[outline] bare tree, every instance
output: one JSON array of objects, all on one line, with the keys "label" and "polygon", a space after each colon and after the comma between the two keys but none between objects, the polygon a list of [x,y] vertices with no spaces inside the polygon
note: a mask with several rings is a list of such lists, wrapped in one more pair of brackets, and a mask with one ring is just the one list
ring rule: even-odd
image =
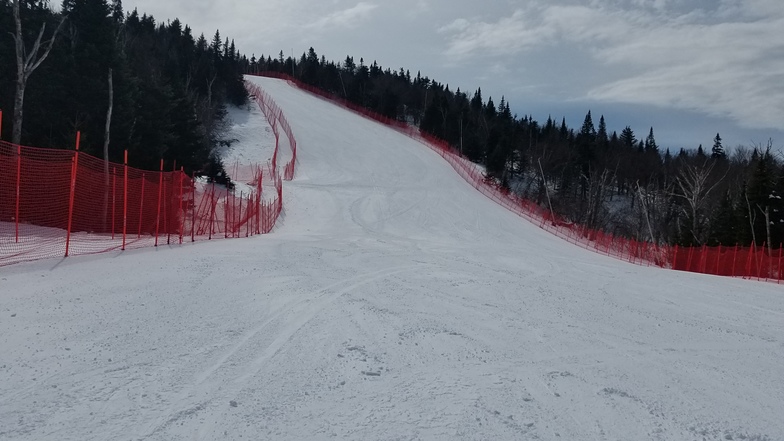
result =
[{"label": "bare tree", "polygon": [[607,212],[605,205],[607,197],[607,193],[616,177],[610,175],[611,171],[605,168],[601,173],[595,172],[589,173],[589,177],[582,173],[581,177],[587,184],[586,193],[585,224],[592,229],[600,229],[605,227]]},{"label": "bare tree", "polygon": [[643,214],[645,218],[646,223],[650,237],[651,243],[656,243],[655,238],[651,224],[650,218],[650,214],[646,202],[647,198],[643,192],[640,186],[639,181],[636,182],[639,197],[640,201],[640,206]]},{"label": "bare tree", "polygon": [[47,58],[52,48],[56,38],[62,27],[67,17],[63,16],[52,36],[49,40],[43,43],[45,47],[44,51],[39,55],[42,45],[42,40],[45,33],[46,25],[44,22],[31,50],[27,53],[23,39],[20,11],[20,0],[13,0],[13,9],[15,25],[15,33],[11,35],[15,41],[17,72],[16,90],[15,95],[12,135],[11,142],[15,144],[21,144],[21,138],[23,119],[23,109],[25,89],[29,78],[33,71],[38,68],[43,61]]},{"label": "bare tree", "polygon": [[699,217],[710,193],[714,190],[723,179],[723,176],[711,185],[710,180],[710,176],[716,163],[708,159],[700,166],[693,164],[684,163],[675,181],[680,191],[673,194],[683,199],[687,202],[689,211],[684,210],[687,217],[691,216],[691,233],[694,240],[698,244],[702,243],[702,239],[698,234],[700,224]]},{"label": "bare tree", "polygon": [[113,83],[113,72],[112,68],[108,68],[108,90],[109,94],[108,99],[108,107],[106,116],[104,140],[103,150],[105,183],[103,219],[103,226],[107,225],[108,212],[109,190],[110,179],[109,168],[109,156],[110,134],[114,100]]}]

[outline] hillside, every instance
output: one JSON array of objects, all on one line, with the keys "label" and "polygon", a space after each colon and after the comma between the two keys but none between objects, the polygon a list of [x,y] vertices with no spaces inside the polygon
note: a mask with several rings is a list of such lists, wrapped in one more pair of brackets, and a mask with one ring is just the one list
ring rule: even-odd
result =
[{"label": "hillside", "polygon": [[784,297],[779,285],[638,267],[576,248],[530,224],[474,191],[440,156],[411,139],[276,80],[253,78],[278,101],[297,135],[299,160],[296,180],[285,184],[285,217],[272,234],[254,238],[19,265],[0,269],[0,438],[7,439],[490,439],[759,439],[783,439],[784,375]]}]

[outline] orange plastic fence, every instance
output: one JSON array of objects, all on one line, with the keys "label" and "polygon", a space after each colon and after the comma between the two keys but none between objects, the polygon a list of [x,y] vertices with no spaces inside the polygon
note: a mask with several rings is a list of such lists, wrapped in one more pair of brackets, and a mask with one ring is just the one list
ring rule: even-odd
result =
[{"label": "orange plastic fence", "polygon": [[[277,171],[276,163],[271,164],[265,176],[261,167],[249,167],[240,179],[253,190],[237,194],[223,187],[187,176],[181,170],[165,171],[163,160],[159,171],[146,171],[127,167],[127,151],[124,164],[110,163],[78,151],[79,139],[77,135],[76,150],[43,149],[16,145],[0,141],[0,266],[32,260],[81,254],[90,254],[207,239],[244,237],[271,232],[282,211],[282,180]],[[296,142],[284,115],[271,99],[260,90],[254,90],[258,100],[273,127],[282,127],[292,151],[292,158],[283,166],[286,179],[293,179],[296,156]],[[262,187],[265,180],[275,187],[271,197],[266,197]]]},{"label": "orange plastic fence", "polygon": [[272,127],[276,140],[276,146],[272,161],[273,169],[273,174],[277,174],[276,171],[281,134],[285,135],[286,140],[289,146],[291,152],[291,156],[289,160],[284,166],[284,179],[288,181],[292,180],[294,176],[296,159],[297,159],[297,143],[290,126],[285,116],[282,111],[270,96],[258,86],[252,83],[246,82],[246,86],[252,98],[256,101]]},{"label": "orange plastic fence", "polygon": [[510,192],[485,179],[483,169],[458,153],[445,141],[428,134],[420,132],[418,128],[369,110],[347,100],[302,82],[286,74],[275,72],[260,72],[252,75],[283,79],[301,89],[328,100],[363,116],[389,126],[410,137],[419,141],[439,154],[454,168],[456,172],[479,191],[503,206],[551,233],[581,247],[636,264],[694,272],[780,282],[784,279],[783,245],[777,250],[770,250],[764,247],[698,247],[680,248],[620,237],[572,223],[533,202]]}]

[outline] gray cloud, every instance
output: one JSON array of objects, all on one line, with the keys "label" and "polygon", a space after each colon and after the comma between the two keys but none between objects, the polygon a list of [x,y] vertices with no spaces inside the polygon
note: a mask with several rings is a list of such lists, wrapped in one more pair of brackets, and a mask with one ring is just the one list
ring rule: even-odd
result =
[{"label": "gray cloud", "polygon": [[450,37],[446,56],[462,60],[479,55],[512,56],[543,47],[575,46],[590,54],[596,69],[604,73],[603,79],[587,90],[575,93],[574,98],[611,102],[637,103],[702,111],[710,115],[729,117],[747,128],[783,128],[784,121],[784,63],[781,31],[784,27],[784,9],[777,0],[723,1],[713,11],[699,8],[683,11],[672,9],[668,0],[649,1],[633,0],[629,2],[593,2],[588,5],[556,4],[565,2],[532,2],[508,16],[492,22],[459,18],[439,30]]},{"label": "gray cloud", "polygon": [[355,6],[345,9],[336,11],[329,14],[306,26],[304,28],[319,31],[329,29],[343,29],[354,28],[360,25],[360,23],[368,18],[378,5],[366,2],[358,2]]},{"label": "gray cloud", "polygon": [[[729,145],[784,136],[784,47],[779,29],[784,29],[784,11],[779,0],[516,0],[481,2],[473,0],[398,0],[394,3],[375,0],[266,0],[260,3],[237,0],[124,0],[125,7],[151,13],[160,21],[178,18],[209,38],[219,28],[224,37],[234,38],[242,53],[275,56],[280,50],[298,57],[311,46],[330,60],[343,60],[348,54],[395,69],[403,67],[470,92],[481,86],[485,97],[505,95],[517,113],[531,113],[538,118],[566,116],[569,124],[578,124],[588,109],[614,116],[609,125],[643,124],[657,126],[657,136],[684,145],[709,142],[718,130]],[[631,108],[642,115],[628,115]]]}]

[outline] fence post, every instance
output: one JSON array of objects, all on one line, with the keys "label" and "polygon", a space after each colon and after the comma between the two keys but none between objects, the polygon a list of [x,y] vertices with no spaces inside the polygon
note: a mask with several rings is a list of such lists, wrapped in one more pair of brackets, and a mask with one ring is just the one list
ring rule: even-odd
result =
[{"label": "fence post", "polygon": [[259,173],[258,196],[258,219],[257,224],[259,229],[258,234],[262,234],[261,230],[263,225],[261,224],[262,220],[261,207],[262,207],[261,203],[263,192],[263,167],[259,167],[260,171]]},{"label": "fence post", "polygon": [[74,207],[76,180],[76,175],[78,167],[78,163],[80,140],[80,131],[77,131],[76,138],[76,148],[72,162],[72,168],[70,184],[69,207],[67,226],[67,231],[65,253],[65,257],[68,257],[69,253],[70,240]]},{"label": "fence post", "polygon": [[127,215],[128,193],[128,172],[127,168],[128,160],[128,153],[127,148],[124,152],[124,183],[123,188],[124,193],[123,220],[123,234],[122,245],[121,250],[125,250],[126,245],[127,227]]},{"label": "fence post", "polygon": [[237,199],[236,194],[233,188],[231,198],[231,206],[230,219],[232,226],[231,235],[230,237],[234,238],[237,231],[238,226],[237,211]]},{"label": "fence post", "polygon": [[720,268],[721,254],[721,250],[722,246],[723,245],[719,244],[718,249],[718,254],[716,260],[716,275],[719,275]]},{"label": "fence post", "polygon": [[210,216],[209,229],[208,240],[211,240],[212,235],[213,231],[213,227],[215,211],[215,203],[216,205],[215,196],[215,184],[213,180],[210,202]]},{"label": "fence post", "polygon": [[112,170],[112,228],[111,226],[112,233],[112,241],[115,237],[116,217],[116,167],[113,167]]},{"label": "fence post", "polygon": [[784,250],[784,243],[780,243],[779,254],[779,263],[778,267],[779,267],[777,284],[780,284],[782,280],[782,250]]},{"label": "fence post", "polygon": [[228,238],[229,218],[229,200],[228,187],[226,190],[226,198],[224,202],[224,238]]},{"label": "fence post", "polygon": [[181,167],[179,175],[180,182],[179,203],[179,207],[178,214],[181,218],[179,233],[179,244],[183,244],[183,233],[185,222],[185,214],[183,211],[183,200],[182,202],[183,194],[184,167]]},{"label": "fence post", "polygon": [[749,255],[747,261],[746,270],[743,278],[747,277],[751,278],[751,265],[753,256],[753,252],[756,245],[753,241],[749,248]]},{"label": "fence post", "polygon": [[142,226],[144,207],[145,185],[146,181],[146,173],[142,172],[142,178],[141,195],[140,200],[139,217],[138,228],[137,239],[140,239],[141,236]]},{"label": "fence post", "polygon": [[[16,194],[15,221],[16,241],[18,244],[19,240],[19,222],[20,202],[21,194],[20,190],[21,184],[21,145],[17,145],[17,159]],[[2,116],[0,112],[0,121]]]},{"label": "fence post", "polygon": [[237,231],[236,236],[237,238],[241,237],[241,230],[240,226],[242,221],[243,221],[242,206],[243,198],[244,196],[242,190],[241,192],[239,202],[238,221],[236,226],[235,227]]},{"label": "fence post", "polygon": [[738,244],[736,241],[733,258],[733,264],[731,274],[731,276],[735,277],[736,275],[736,265],[738,249]]},{"label": "fence post", "polygon": [[689,247],[689,252],[687,262],[686,271],[692,271],[691,268],[691,264],[693,255],[693,251],[694,247],[692,246]]},{"label": "fence post", "polygon": [[195,172],[192,172],[192,179],[191,183],[193,184],[191,203],[192,201],[191,210],[192,217],[191,226],[191,236],[192,242],[195,242],[195,234],[196,212],[196,208],[195,199],[196,189]]},{"label": "fence post", "polygon": [[707,248],[706,244],[703,244],[703,246],[701,250],[701,254],[700,265],[701,265],[700,272],[704,274],[707,274]]},{"label": "fence post", "polygon": [[[164,229],[167,235],[167,245],[171,244],[170,243],[171,230],[169,222],[170,214],[170,209],[169,205],[172,199],[169,193],[173,191],[173,185],[170,185],[167,191],[167,184],[170,180],[166,177],[163,177],[163,192],[165,196],[162,203],[163,205],[163,223]],[[162,177],[164,174],[162,171]]]},{"label": "fence post", "polygon": [[161,209],[161,204],[163,185],[163,168],[164,162],[162,158],[160,161],[159,187],[157,205],[156,228],[154,246],[157,247],[158,245],[158,240],[160,223]]},{"label": "fence post", "polygon": [[674,254],[672,264],[672,268],[673,270],[677,270],[676,265],[677,267],[677,260],[679,247],[677,243],[676,242],[674,250]]},{"label": "fence post", "polygon": [[237,201],[235,190],[232,190],[231,201],[230,221],[232,226],[231,233],[231,237],[234,238],[236,233],[237,227],[237,209],[236,205]]},{"label": "fence post", "polygon": [[[277,158],[279,146],[279,134],[277,130],[274,130],[275,134],[276,142],[272,160],[273,174],[276,175],[277,173]],[[273,127],[274,129],[274,124]]]},{"label": "fence post", "polygon": [[762,254],[762,258],[755,259],[755,262],[757,266],[757,278],[758,282],[760,280],[763,266],[762,262],[765,258],[765,252],[767,245],[766,241],[765,243],[764,241],[761,250]]}]

